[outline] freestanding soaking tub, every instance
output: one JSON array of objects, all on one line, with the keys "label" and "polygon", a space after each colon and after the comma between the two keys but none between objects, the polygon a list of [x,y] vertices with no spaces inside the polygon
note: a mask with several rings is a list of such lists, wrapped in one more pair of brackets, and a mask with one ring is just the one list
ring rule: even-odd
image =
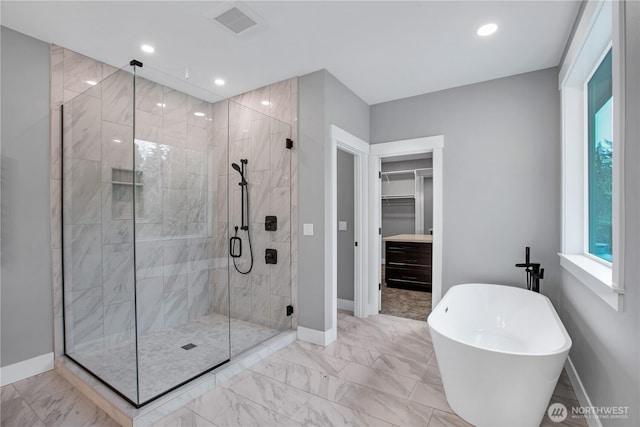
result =
[{"label": "freestanding soaking tub", "polygon": [[549,299],[541,294],[515,287],[487,284],[462,284],[451,288],[429,316],[428,321],[434,348],[448,402],[452,409],[465,420],[477,426],[488,427],[539,426],[544,414],[572,344],[571,340]]}]

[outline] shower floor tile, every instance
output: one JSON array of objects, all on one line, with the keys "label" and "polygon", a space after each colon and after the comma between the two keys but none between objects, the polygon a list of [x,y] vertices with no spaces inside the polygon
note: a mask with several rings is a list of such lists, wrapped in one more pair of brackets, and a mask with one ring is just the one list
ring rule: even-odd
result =
[{"label": "shower floor tile", "polygon": [[[179,327],[168,329],[142,336],[138,341],[138,359],[140,402],[144,402],[190,379],[240,353],[276,335],[279,331],[255,324],[231,318],[231,349],[229,349],[229,319],[225,315],[211,314],[197,319]],[[136,342],[132,339],[100,350],[88,353],[73,353],[69,355],[130,399],[136,402]]]}]

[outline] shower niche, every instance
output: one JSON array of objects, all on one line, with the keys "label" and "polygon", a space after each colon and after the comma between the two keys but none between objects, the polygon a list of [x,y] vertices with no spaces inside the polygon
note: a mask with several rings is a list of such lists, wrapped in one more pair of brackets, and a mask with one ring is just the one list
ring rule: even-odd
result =
[{"label": "shower niche", "polygon": [[[243,352],[293,326],[286,310],[291,303],[291,153],[286,141],[291,138],[291,126],[270,116],[270,108],[258,111],[242,104],[242,98],[228,100],[144,66],[128,66],[115,72],[62,105],[62,203],[64,354],[137,408],[220,366]],[[229,247],[238,225],[243,252],[234,258]],[[272,248],[278,251],[277,264],[267,264],[264,253]],[[278,229],[269,232],[265,226],[268,216],[278,216]],[[246,160],[243,178],[230,166],[240,162]]]}]

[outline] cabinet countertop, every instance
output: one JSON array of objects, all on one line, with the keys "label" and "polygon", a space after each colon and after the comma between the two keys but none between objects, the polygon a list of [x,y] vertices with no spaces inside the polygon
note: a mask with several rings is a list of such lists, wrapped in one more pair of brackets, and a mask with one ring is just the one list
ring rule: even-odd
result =
[{"label": "cabinet countertop", "polygon": [[400,234],[398,235],[383,237],[383,241],[398,242],[403,242],[424,243],[432,243],[433,237],[432,235],[416,234]]}]

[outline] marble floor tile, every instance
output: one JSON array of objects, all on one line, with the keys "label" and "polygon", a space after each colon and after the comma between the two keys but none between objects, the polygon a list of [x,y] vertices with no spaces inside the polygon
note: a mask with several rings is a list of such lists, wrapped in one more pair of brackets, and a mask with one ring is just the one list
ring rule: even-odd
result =
[{"label": "marble floor tile", "polygon": [[9,401],[14,399],[21,398],[21,395],[18,393],[13,384],[9,384],[0,388],[0,402],[2,402]]},{"label": "marble floor tile", "polygon": [[356,411],[344,406],[317,397],[313,397],[293,415],[293,419],[305,426],[315,426],[319,427],[332,426],[378,426],[382,427],[391,426],[391,424]]},{"label": "marble floor tile", "polygon": [[575,393],[568,377],[559,376],[560,377],[554,390],[553,395],[556,396],[565,398],[573,400],[577,400]]},{"label": "marble floor tile", "polygon": [[444,390],[442,385],[425,383],[418,381],[409,398],[410,400],[434,408],[453,413],[454,411],[450,408],[445,395]]},{"label": "marble floor tile", "polygon": [[324,372],[276,358],[269,358],[251,368],[253,371],[273,379],[284,383],[327,400],[336,402],[348,391],[353,387],[353,384],[336,376],[330,375]]},{"label": "marble floor tile", "polygon": [[349,362],[332,356],[321,354],[321,351],[315,351],[310,347],[299,341],[276,353],[277,357],[281,358],[290,362],[296,363],[307,367],[325,372],[331,375],[335,375],[345,367]]},{"label": "marble floor tile", "polygon": [[257,427],[298,426],[298,423],[257,403],[224,388],[220,388],[202,396],[189,406],[191,410],[219,426]]},{"label": "marble floor tile", "polygon": [[380,353],[357,346],[344,343],[340,341],[336,341],[327,346],[323,352],[323,353],[342,359],[360,364],[366,366],[371,366],[378,357]]},{"label": "marble floor tile", "polygon": [[454,414],[436,409],[433,413],[428,425],[428,427],[474,427],[458,416]]},{"label": "marble floor tile", "polygon": [[427,364],[431,366],[438,367],[437,360],[435,352],[432,352],[431,356],[428,358],[427,363]]},{"label": "marble floor tile", "polygon": [[402,398],[366,387],[358,386],[348,392],[343,397],[338,403],[355,410],[399,426],[422,426],[427,425],[433,411],[433,408]]},{"label": "marble floor tile", "polygon": [[370,348],[381,353],[385,353],[408,359],[419,361],[426,361],[428,356],[432,353],[433,349],[432,345],[424,341],[417,340],[411,337],[401,336],[397,336],[385,341],[381,340],[372,342]]},{"label": "marble floor tile", "polygon": [[43,373],[17,382],[13,384],[15,388],[26,401],[34,402],[49,396],[52,392],[52,390],[58,391],[68,391],[73,389],[73,386],[54,371],[48,371]]},{"label": "marble floor tile", "polygon": [[414,378],[421,381],[429,383],[442,384],[442,382],[439,370],[436,366],[429,365],[426,360],[422,361],[417,361],[386,354],[381,354],[376,360],[371,367],[375,369],[386,371],[408,377]]},{"label": "marble floor tile", "polygon": [[371,338],[366,336],[360,335],[342,330],[339,329],[337,333],[337,338],[336,342],[341,342],[353,346],[362,347],[360,348],[368,349],[371,343]]},{"label": "marble floor tile", "polygon": [[[298,341],[269,356],[248,370],[243,371],[213,390],[169,414],[154,425],[158,427],[177,426],[188,427],[257,426],[264,427],[309,425],[332,426],[354,425],[363,426],[376,425],[450,427],[470,425],[453,413],[446,400],[434,356],[428,352],[418,357],[417,350],[430,347],[423,326],[391,317],[372,316],[367,319],[354,319],[340,313],[339,322],[357,331],[363,324],[369,335],[353,335],[362,338],[354,348],[345,347],[337,350]],[[2,426],[116,426],[114,422],[54,372],[48,372],[2,388]],[[340,357],[366,357],[365,349],[374,355],[379,342],[368,330],[377,326],[413,358],[381,352],[369,367]],[[193,339],[202,340],[211,335],[218,318],[205,316],[199,320],[210,325],[190,323],[180,330],[165,331],[168,342],[190,334]],[[567,376],[563,372],[550,403],[562,402],[569,409],[579,406]],[[254,325],[242,322],[239,328],[232,319],[232,342],[257,337]],[[587,427],[585,418],[571,417],[561,423],[554,423],[545,415],[541,425],[545,427]],[[143,378],[170,378],[173,371],[164,369],[157,358],[149,358],[150,367],[162,370],[162,374]],[[124,371],[114,372],[123,380],[136,379]],[[162,354],[162,349],[149,345],[145,350]],[[338,341],[342,346],[355,346],[347,341]],[[409,394],[405,395],[412,383],[416,383]]]},{"label": "marble floor tile", "polygon": [[0,424],[7,427],[38,426],[45,426],[33,410],[16,390],[13,385],[2,386],[1,393],[0,413],[1,417]]},{"label": "marble floor tile", "polygon": [[183,407],[166,417],[153,424],[152,427],[216,427],[214,424],[185,407]]},{"label": "marble floor tile", "polygon": [[259,374],[253,373],[234,385],[232,390],[236,393],[276,412],[289,417],[291,416],[313,396],[296,388],[281,383]]},{"label": "marble floor tile", "polygon": [[[237,406],[239,402],[239,397],[234,393],[227,389],[226,384],[222,387],[218,387],[213,390],[206,393],[196,399],[185,407],[196,413],[209,420],[211,420],[222,415],[227,411]],[[239,374],[238,376],[229,382],[229,384],[236,381],[240,377],[244,378],[246,375]]]},{"label": "marble floor tile", "polygon": [[351,382],[372,388],[377,390],[395,395],[402,398],[408,398],[417,383],[417,380],[392,373],[386,371],[378,370],[363,366],[356,363],[349,363],[337,376]]},{"label": "marble floor tile", "polygon": [[51,395],[30,404],[33,409],[46,426],[61,426],[61,427],[90,425],[93,426],[109,426],[118,427],[117,423],[79,392],[74,389],[66,391],[59,391]]}]

